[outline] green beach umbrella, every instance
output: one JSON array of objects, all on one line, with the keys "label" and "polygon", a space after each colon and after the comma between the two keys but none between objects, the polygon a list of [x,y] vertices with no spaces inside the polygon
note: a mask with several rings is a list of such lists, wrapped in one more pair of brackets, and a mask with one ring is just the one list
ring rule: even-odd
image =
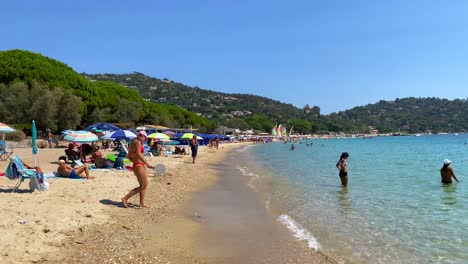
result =
[{"label": "green beach umbrella", "polygon": [[[181,138],[182,139],[192,139],[195,134],[191,133],[184,133]],[[199,140],[203,139],[203,138],[199,136],[195,137]]]},{"label": "green beach umbrella", "polygon": [[36,145],[37,134],[37,130],[36,125],[34,119],[32,122],[32,153],[34,156],[34,165],[36,168],[36,155],[38,151],[37,144]]},{"label": "green beach umbrella", "polygon": [[148,138],[161,139],[169,139],[171,138],[167,135],[162,133],[153,133],[149,135],[148,134]]}]

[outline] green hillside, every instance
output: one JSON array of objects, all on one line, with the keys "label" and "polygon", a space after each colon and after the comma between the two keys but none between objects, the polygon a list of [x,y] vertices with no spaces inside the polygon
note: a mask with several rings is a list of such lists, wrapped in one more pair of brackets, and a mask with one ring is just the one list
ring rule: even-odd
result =
[{"label": "green hillside", "polygon": [[290,124],[294,124],[298,131],[306,133],[311,131],[314,123],[318,124],[318,117],[320,114],[320,108],[316,106],[305,111],[294,106],[264,97],[247,94],[230,94],[207,90],[196,87],[191,87],[180,83],[164,79],[153,78],[140,73],[122,74],[82,74],[91,80],[104,81],[112,81],[133,89],[139,91],[142,96],[154,102],[176,105],[199,114],[216,122],[219,124],[231,127],[252,128],[269,132],[275,123]]},{"label": "green hillside", "polygon": [[63,63],[36,53],[20,50],[0,51],[0,120],[5,123],[16,124],[30,123],[32,118],[36,120],[40,128],[50,128],[54,131],[65,129],[72,129],[85,126],[96,121],[119,122],[132,123],[136,125],[145,123],[158,124],[173,127],[190,127],[199,128],[203,131],[211,131],[214,127],[214,123],[193,113],[179,107],[148,102],[141,97],[138,91],[124,87],[116,83],[103,81],[93,82],[77,73],[71,68]]},{"label": "green hillside", "polygon": [[317,105],[311,108],[307,106],[303,109],[296,108],[292,105],[279,102],[268,98],[245,94],[227,94],[189,86],[169,80],[150,77],[140,73],[130,74],[82,74],[92,80],[106,80],[116,82],[140,92],[142,96],[153,101],[177,105],[212,119],[221,124],[234,124],[240,126],[245,125],[267,131],[276,123],[287,124],[289,128],[293,125],[296,132],[308,133],[325,132],[367,133],[370,125],[382,132],[402,132],[406,133],[468,131],[468,104],[466,100],[452,100],[433,98],[406,98],[393,101],[383,101],[328,115],[320,115],[320,109]]},{"label": "green hillside", "polygon": [[[457,99],[453,100],[434,98],[410,98],[397,99],[393,101],[379,101],[378,103],[354,108],[349,110],[330,115],[331,120],[343,125],[342,129],[348,131],[353,130],[353,124],[363,124],[372,126],[376,128],[381,132],[399,132],[401,131],[410,133],[431,132],[464,132],[468,131],[468,101],[465,99]],[[346,120],[346,123],[339,120]]]},{"label": "green hillside", "polygon": [[402,132],[409,133],[432,132],[468,132],[468,102],[464,99],[451,100],[434,98],[407,98],[379,102],[328,115],[320,115],[320,108],[306,106],[302,109],[284,103],[260,96],[244,94],[227,94],[184,85],[170,80],[153,78],[140,73],[124,74],[79,74],[63,63],[36,53],[20,50],[0,51],[0,121],[9,124],[30,124],[31,119],[35,119],[40,129],[50,128],[54,131],[83,127],[97,121],[116,122],[138,124],[158,124],[170,127],[198,128],[203,132],[211,132],[218,125],[244,129],[254,128],[268,133],[275,123],[286,124],[288,128],[294,125],[294,131],[301,133],[323,133],[330,132],[365,133],[369,131],[369,126],[377,129],[381,132]]}]

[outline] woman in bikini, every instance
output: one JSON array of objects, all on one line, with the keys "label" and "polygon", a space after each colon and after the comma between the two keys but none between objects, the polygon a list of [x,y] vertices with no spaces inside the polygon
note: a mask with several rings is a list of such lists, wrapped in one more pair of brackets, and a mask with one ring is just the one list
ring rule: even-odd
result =
[{"label": "woman in bikini", "polygon": [[128,158],[133,162],[133,171],[139,182],[139,187],[132,190],[125,196],[121,199],[124,207],[128,208],[128,200],[133,196],[139,193],[140,195],[140,207],[150,207],[144,203],[144,201],[147,185],[148,187],[148,180],[145,166],[149,168],[154,168],[154,166],[148,164],[143,155],[144,149],[143,143],[147,140],[147,135],[145,131],[139,131],[137,137],[131,144],[129,150]]},{"label": "woman in bikini", "polygon": [[340,159],[336,165],[336,166],[339,170],[339,174],[343,188],[347,186],[348,178],[348,174],[347,159],[349,156],[350,155],[346,152],[343,152],[340,157]]}]

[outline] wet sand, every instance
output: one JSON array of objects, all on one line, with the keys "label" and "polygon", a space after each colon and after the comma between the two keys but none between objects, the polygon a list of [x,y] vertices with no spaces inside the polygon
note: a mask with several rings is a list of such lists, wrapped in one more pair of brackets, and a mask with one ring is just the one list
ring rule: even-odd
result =
[{"label": "wet sand", "polygon": [[202,238],[195,248],[201,258],[211,263],[332,263],[327,257],[307,247],[306,243],[297,240],[292,233],[276,220],[279,215],[275,212],[266,209],[265,202],[262,195],[248,186],[250,178],[242,175],[237,167],[235,155],[245,155],[243,154],[235,153],[216,164],[211,164],[218,176],[216,183],[195,193],[192,197],[185,211],[191,217],[200,224],[196,236]]}]

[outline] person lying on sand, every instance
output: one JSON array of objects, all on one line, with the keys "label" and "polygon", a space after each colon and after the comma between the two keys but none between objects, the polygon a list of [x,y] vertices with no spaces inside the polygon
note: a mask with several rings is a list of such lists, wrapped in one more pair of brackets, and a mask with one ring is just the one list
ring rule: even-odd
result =
[{"label": "person lying on sand", "polygon": [[75,178],[76,179],[81,178],[94,179],[94,177],[90,177],[88,165],[84,165],[76,168],[73,168],[69,165],[65,163],[65,160],[61,159],[58,162],[59,166],[57,170],[58,174],[63,177]]}]

